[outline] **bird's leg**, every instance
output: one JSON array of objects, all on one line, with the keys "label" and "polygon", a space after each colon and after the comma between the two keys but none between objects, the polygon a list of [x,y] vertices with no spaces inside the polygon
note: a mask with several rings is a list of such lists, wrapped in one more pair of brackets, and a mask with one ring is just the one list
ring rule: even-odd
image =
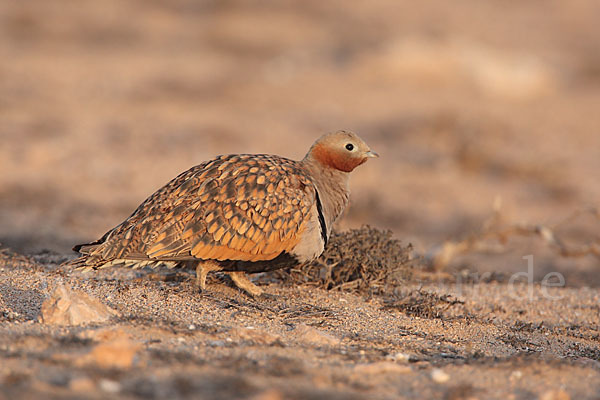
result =
[{"label": "bird's leg", "polygon": [[222,268],[217,264],[213,262],[207,261],[202,261],[198,263],[196,269],[196,283],[199,288],[200,292],[203,292],[206,288],[206,278],[209,272],[214,271],[218,271]]},{"label": "bird's leg", "polygon": [[252,296],[257,297],[263,294],[263,289],[262,289],[251,282],[243,271],[235,271],[233,272],[227,272],[236,286],[242,289]]}]

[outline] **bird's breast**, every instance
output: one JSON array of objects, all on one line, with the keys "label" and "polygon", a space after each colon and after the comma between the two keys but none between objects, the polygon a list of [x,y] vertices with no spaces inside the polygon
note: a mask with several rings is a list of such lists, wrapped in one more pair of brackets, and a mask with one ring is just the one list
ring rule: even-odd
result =
[{"label": "bird's breast", "polygon": [[292,249],[291,254],[297,258],[300,263],[301,263],[313,260],[320,256],[324,249],[325,243],[324,237],[323,237],[317,209],[315,207],[310,211],[310,216],[303,230],[300,234],[300,239],[296,246]]}]

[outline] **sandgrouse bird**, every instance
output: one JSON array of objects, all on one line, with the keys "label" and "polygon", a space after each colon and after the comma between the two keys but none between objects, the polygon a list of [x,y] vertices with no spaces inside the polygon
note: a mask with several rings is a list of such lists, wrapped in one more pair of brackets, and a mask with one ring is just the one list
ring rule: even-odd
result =
[{"label": "sandgrouse bird", "polygon": [[123,222],[92,243],[77,245],[73,249],[82,255],[66,264],[85,270],[102,268],[113,265],[123,264],[135,267],[163,265],[170,267],[195,263],[197,282],[201,290],[205,289],[206,275],[211,271],[225,271],[235,284],[253,296],[262,295],[262,289],[250,282],[245,273],[270,271],[315,259],[323,252],[335,221],[341,214],[349,200],[349,173],[371,157],[379,157],[358,136],[350,132],[340,131],[322,136],[311,147],[304,159],[297,161],[273,155],[224,155],[205,162],[182,173],[150,196]]}]

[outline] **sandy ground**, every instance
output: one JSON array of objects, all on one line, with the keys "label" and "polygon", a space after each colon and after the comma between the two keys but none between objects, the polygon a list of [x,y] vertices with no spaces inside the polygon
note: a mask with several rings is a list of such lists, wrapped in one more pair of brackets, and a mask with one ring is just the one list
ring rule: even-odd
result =
[{"label": "sandy ground", "polygon": [[[349,3],[345,1],[80,1],[68,3],[35,0],[0,3],[0,242],[5,250],[0,259],[0,384],[5,397],[180,397],[320,398],[324,397],[495,398],[593,398],[598,396],[598,334],[600,150],[600,3],[593,0],[508,2],[475,0],[402,2],[387,0]],[[413,243],[417,273],[398,289],[370,296],[299,286],[278,277],[259,277],[274,298],[252,300],[219,279],[204,296],[195,293],[186,273],[166,283],[142,272],[110,271],[91,277],[60,270],[55,263],[71,256],[72,245],[95,239],[125,218],[148,195],[183,170],[217,154],[261,152],[301,159],[316,136],[338,129],[354,129],[381,155],[353,172],[351,205],[337,227],[341,231],[366,224],[391,230],[404,243]],[[119,312],[111,322],[96,326],[55,328],[38,322],[42,303],[60,282],[79,289]],[[134,350],[127,365],[102,364],[93,351],[114,336]],[[526,256],[532,255],[532,297],[516,299],[511,294],[529,295],[529,285],[511,292],[510,275],[529,271]],[[565,278],[557,300],[545,299],[541,284],[551,272]],[[432,272],[431,256],[449,256]]]},{"label": "sandy ground", "polygon": [[[6,254],[1,265],[0,305],[5,311],[0,317],[0,380],[5,398],[167,398],[195,398],[316,399],[320,398],[393,399],[397,398],[498,399],[544,399],[595,398],[600,392],[599,290],[595,289],[575,289],[520,285],[510,288],[506,284],[494,282],[471,285],[443,284],[434,280],[407,283],[395,296],[366,296],[282,283],[265,284],[269,297],[253,300],[227,283],[214,278],[207,293],[197,294],[191,275],[183,272],[169,281],[153,279],[154,275],[117,268],[90,276],[76,272],[66,273],[55,266],[62,256],[44,254],[31,259]],[[93,296],[119,313],[108,321],[84,326],[56,326],[39,322],[41,305],[59,283]]]}]

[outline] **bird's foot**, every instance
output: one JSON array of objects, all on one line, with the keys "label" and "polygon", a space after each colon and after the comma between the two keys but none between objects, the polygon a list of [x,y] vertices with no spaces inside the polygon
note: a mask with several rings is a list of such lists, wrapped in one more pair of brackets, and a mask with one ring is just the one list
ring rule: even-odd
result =
[{"label": "bird's foot", "polygon": [[250,281],[245,272],[241,271],[236,271],[232,272],[227,272],[236,286],[242,289],[253,297],[259,297],[264,294],[263,289],[257,286]]},{"label": "bird's foot", "polygon": [[196,283],[200,294],[206,290],[206,278],[209,272],[214,271],[218,271],[222,269],[218,264],[210,262],[199,262],[196,268]]}]

